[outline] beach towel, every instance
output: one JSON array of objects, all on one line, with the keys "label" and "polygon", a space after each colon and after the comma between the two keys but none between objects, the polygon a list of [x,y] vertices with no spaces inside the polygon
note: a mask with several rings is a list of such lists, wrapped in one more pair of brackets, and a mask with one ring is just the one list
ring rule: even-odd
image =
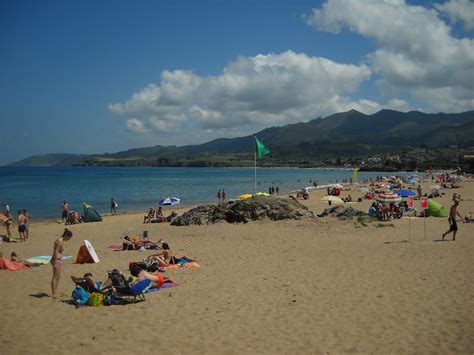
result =
[{"label": "beach towel", "polygon": [[151,287],[151,282],[149,279],[145,279],[136,283],[130,288],[131,290],[132,295],[138,295],[142,293],[146,293]]},{"label": "beach towel", "polygon": [[169,270],[181,268],[192,268],[201,266],[196,262],[192,261],[183,261],[185,262],[181,263],[170,265],[164,268]]},{"label": "beach towel", "polygon": [[22,270],[27,270],[30,268],[21,262],[10,261],[3,258],[0,258],[0,269],[5,270],[13,271]]},{"label": "beach towel", "polygon": [[146,293],[149,293],[161,290],[162,289],[172,288],[178,286],[178,284],[174,283],[164,283],[161,287],[155,288],[151,288],[146,291]]},{"label": "beach towel", "polygon": [[[50,261],[52,256],[35,256],[27,259],[24,259],[28,262],[36,264],[48,264]],[[64,256],[63,255],[62,260],[67,260],[72,258],[72,256]]]}]

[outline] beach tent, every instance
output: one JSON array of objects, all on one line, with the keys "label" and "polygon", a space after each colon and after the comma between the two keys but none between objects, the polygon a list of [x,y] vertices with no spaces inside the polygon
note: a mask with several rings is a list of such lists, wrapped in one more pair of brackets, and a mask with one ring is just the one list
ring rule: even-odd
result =
[{"label": "beach tent", "polygon": [[84,210],[83,219],[84,222],[95,222],[102,221],[102,218],[98,212],[90,205],[86,203],[83,203]]},{"label": "beach tent", "polygon": [[100,261],[95,251],[95,250],[91,244],[88,240],[84,240],[83,245],[79,248],[75,263],[79,264],[90,263],[97,263]]},{"label": "beach tent", "polygon": [[270,194],[265,192],[256,192],[255,195],[260,196],[270,196]]},{"label": "beach tent", "polygon": [[430,199],[428,199],[428,207],[427,211],[429,216],[438,217],[447,217],[447,213],[442,204],[434,200]]},{"label": "beach tent", "polygon": [[246,193],[248,194],[243,194],[238,197],[237,199],[243,200],[241,199],[247,199],[253,197],[253,196],[254,195],[250,194]]}]

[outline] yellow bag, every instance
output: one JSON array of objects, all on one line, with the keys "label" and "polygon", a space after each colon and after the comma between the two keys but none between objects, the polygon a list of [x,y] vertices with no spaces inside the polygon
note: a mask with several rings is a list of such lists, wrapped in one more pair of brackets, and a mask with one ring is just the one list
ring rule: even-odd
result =
[{"label": "yellow bag", "polygon": [[99,306],[103,306],[104,302],[104,296],[102,293],[94,292],[90,295],[88,302],[90,306],[98,307]]}]

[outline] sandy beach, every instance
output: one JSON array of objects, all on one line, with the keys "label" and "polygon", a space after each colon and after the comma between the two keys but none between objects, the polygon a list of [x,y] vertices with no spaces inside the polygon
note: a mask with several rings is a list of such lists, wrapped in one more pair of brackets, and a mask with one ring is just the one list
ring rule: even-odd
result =
[{"label": "sandy beach", "polygon": [[[64,262],[60,287],[61,299],[50,299],[51,265],[46,265],[23,271],[0,271],[1,298],[0,349],[1,354],[57,354],[86,353],[90,354],[164,352],[200,354],[295,353],[406,353],[473,354],[474,347],[474,223],[460,223],[457,241],[440,241],[442,232],[448,229],[447,218],[406,218],[364,226],[354,220],[340,221],[328,216],[311,220],[274,222],[266,220],[237,225],[222,223],[206,226],[176,227],[165,224],[142,224],[144,213],[106,216],[103,222],[69,226],[75,235],[65,246],[65,254],[74,258]],[[200,267],[165,271],[179,286],[147,294],[145,302],[117,306],[76,308],[68,303],[74,286],[69,277],[91,272],[98,281],[106,279],[106,271],[115,268],[127,272],[129,262],[145,258],[151,251],[114,251],[107,246],[121,244],[120,237],[125,232],[139,236],[146,229],[151,240],[165,239],[176,254],[185,254],[198,259]],[[63,224],[43,221],[30,224],[30,238],[26,243],[0,243],[0,249],[6,258],[14,250],[21,259],[37,255],[51,255],[54,240],[65,229]],[[447,209],[450,205],[453,191],[461,193],[460,211],[462,215],[474,210],[474,180],[465,180],[457,190],[443,189],[445,195],[438,199]],[[84,238],[91,242],[101,259],[100,263],[77,265],[73,261]],[[318,215],[328,203],[320,201],[326,190],[312,190],[310,199],[301,202]],[[365,201],[350,205],[366,212],[370,202]],[[352,191],[344,191],[343,196],[361,197],[355,186]],[[427,189],[431,182],[425,181],[422,188]]]}]

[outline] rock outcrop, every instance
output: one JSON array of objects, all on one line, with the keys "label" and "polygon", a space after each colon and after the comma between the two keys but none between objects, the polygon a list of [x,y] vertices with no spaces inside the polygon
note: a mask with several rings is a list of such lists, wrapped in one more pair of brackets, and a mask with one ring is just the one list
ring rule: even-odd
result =
[{"label": "rock outcrop", "polygon": [[305,206],[296,201],[274,197],[256,196],[251,198],[243,200],[238,200],[232,204],[210,205],[198,206],[186,212],[172,221],[170,225],[180,226],[209,224],[224,221],[231,223],[246,223],[253,220],[258,220],[266,218],[274,220],[314,218],[314,214]]},{"label": "rock outcrop", "polygon": [[318,214],[318,217],[322,217],[329,216],[337,218],[339,220],[344,220],[351,219],[354,217],[363,216],[367,216],[367,213],[364,212],[353,208],[351,207],[347,207],[343,205],[338,205],[331,208],[328,208],[324,210],[321,214]]}]

